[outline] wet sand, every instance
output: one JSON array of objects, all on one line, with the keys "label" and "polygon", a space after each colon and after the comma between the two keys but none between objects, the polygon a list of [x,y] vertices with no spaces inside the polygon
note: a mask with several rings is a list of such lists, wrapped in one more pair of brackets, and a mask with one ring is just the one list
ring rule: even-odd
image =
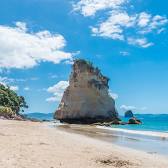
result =
[{"label": "wet sand", "polygon": [[99,140],[95,138],[73,133],[67,128],[49,127],[48,125],[51,123],[38,123],[26,121],[25,122],[19,121],[14,121],[0,120],[0,168],[67,168],[97,168],[101,167],[120,168],[164,168],[168,167],[168,161],[167,157],[162,156],[155,154],[150,154],[140,151],[127,148],[113,144],[105,141]]},{"label": "wet sand", "polygon": [[157,154],[164,155],[168,157],[168,133],[164,133],[147,131],[134,131],[115,128],[110,128],[98,126],[76,125],[72,125],[64,124],[66,125],[55,126],[62,130],[69,132],[76,133],[90,137],[105,141],[114,144],[121,146],[127,147],[138,150],[153,154]]}]

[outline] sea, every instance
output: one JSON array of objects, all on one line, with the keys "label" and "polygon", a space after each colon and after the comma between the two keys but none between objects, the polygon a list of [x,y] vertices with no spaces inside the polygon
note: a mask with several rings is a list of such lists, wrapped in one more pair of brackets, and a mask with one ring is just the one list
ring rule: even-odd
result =
[{"label": "sea", "polygon": [[[168,114],[137,114],[134,116],[142,121],[142,124],[140,125],[122,125],[118,126],[119,128],[133,130],[150,131],[151,131],[168,132]],[[128,121],[128,119],[124,117],[121,116],[121,119],[124,121]]]},{"label": "sea", "polygon": [[[43,114],[45,113],[30,113],[26,115],[28,116],[28,117],[37,119],[42,121],[45,120],[50,121],[47,126],[48,126],[54,129],[61,129],[70,133],[70,132],[80,134],[101,140],[103,140],[117,145],[126,147],[138,150],[141,150],[151,154],[157,154],[164,155],[168,156],[168,114],[135,114],[135,117],[141,120],[143,124],[139,125],[112,125],[109,127],[100,126],[92,127],[88,125],[62,124],[57,121],[53,120],[53,113]],[[128,121],[129,119],[122,116],[120,118],[124,121]]]},{"label": "sea", "polygon": [[[117,126],[112,125],[111,128],[117,128],[129,130],[147,131],[163,132],[167,132],[168,134],[168,114],[135,114],[135,117],[141,120],[142,122],[142,124],[140,125],[115,125]],[[47,120],[52,121],[53,119],[53,113],[43,114],[45,113],[29,113],[25,115],[29,116],[27,117],[34,118],[40,120]],[[122,116],[119,117],[123,120],[121,121],[127,121],[130,119]]]},{"label": "sea", "polygon": [[52,113],[45,113],[35,112],[33,113],[26,113],[25,116],[30,118],[35,119],[42,121],[45,120],[50,121],[54,120],[53,119],[54,114]]}]

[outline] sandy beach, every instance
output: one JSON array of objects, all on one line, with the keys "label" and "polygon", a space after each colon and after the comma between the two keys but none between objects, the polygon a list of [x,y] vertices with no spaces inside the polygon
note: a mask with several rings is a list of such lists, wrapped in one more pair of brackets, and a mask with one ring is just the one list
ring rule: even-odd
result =
[{"label": "sandy beach", "polygon": [[119,146],[103,141],[93,138],[78,134],[75,134],[71,132],[64,131],[60,129],[48,126],[48,123],[43,123],[24,121],[16,121],[0,120],[0,168],[66,168],[96,168],[100,167],[123,168],[164,168],[168,167],[168,160],[166,156],[162,156],[155,154],[149,154],[145,152],[135,150],[124,147]]}]

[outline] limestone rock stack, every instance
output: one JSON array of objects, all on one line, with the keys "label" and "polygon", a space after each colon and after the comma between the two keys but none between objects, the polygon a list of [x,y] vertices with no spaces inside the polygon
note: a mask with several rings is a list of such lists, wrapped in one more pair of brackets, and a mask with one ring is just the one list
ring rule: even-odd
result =
[{"label": "limestone rock stack", "polygon": [[100,70],[99,69],[94,67],[91,63],[81,59],[79,59],[74,61],[73,68],[70,77],[69,81],[69,85],[66,89],[63,95],[62,99],[56,112],[55,113],[55,118],[61,121],[63,121],[71,123],[91,123],[100,122],[111,121],[115,120],[118,116],[118,114],[115,108],[115,103],[112,97],[109,95],[108,90],[109,87],[108,84],[109,79],[101,74]]}]

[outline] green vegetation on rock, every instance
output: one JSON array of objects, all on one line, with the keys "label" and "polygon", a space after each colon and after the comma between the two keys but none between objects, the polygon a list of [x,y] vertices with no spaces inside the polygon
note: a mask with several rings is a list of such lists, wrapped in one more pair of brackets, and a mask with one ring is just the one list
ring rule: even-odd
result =
[{"label": "green vegetation on rock", "polygon": [[2,106],[0,106],[0,116],[2,116],[6,118],[9,118],[7,117],[11,118],[14,114],[14,113],[11,108]]}]

